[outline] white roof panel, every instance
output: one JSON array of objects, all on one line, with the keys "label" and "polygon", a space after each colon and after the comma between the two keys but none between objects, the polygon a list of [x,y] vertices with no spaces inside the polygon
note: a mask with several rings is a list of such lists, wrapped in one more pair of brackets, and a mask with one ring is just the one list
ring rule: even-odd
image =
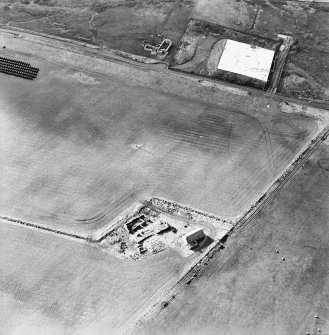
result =
[{"label": "white roof panel", "polygon": [[267,82],[271,67],[275,52],[275,51],[259,47],[253,46],[249,44],[244,43],[231,40],[227,40],[222,55],[218,64],[218,69],[243,75],[252,78],[258,79],[262,81]]},{"label": "white roof panel", "polygon": [[203,234],[203,229],[199,227],[197,228],[196,228],[192,230],[185,234],[185,236],[189,236],[194,234],[198,232],[202,232]]}]

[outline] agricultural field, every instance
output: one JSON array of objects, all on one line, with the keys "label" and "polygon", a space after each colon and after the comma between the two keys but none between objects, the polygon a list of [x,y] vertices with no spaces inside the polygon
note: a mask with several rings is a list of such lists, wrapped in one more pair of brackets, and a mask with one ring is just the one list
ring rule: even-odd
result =
[{"label": "agricultural field", "polygon": [[240,227],[226,240],[225,249],[218,251],[209,262],[189,285],[182,283],[177,291],[179,292],[170,303],[144,322],[134,333],[139,334],[198,334],[202,335],[221,334],[329,334],[329,308],[328,304],[329,288],[329,226],[328,198],[329,194],[329,141],[327,140],[311,156],[293,178],[289,180],[274,199],[258,213],[256,217],[245,226]]},{"label": "agricultural field", "polygon": [[282,105],[282,110],[273,112],[268,106],[266,118],[246,113],[241,110],[231,110],[177,96],[165,94],[143,87],[130,85],[129,80],[115,79],[95,74],[91,75],[70,67],[35,59],[31,63],[40,69],[38,77],[33,82],[3,74],[0,87],[2,132],[1,163],[3,186],[0,207],[2,217],[17,219],[86,238],[97,239],[99,232],[139,202],[155,196],[208,213],[233,223],[247,211],[321,130],[315,118],[301,113],[284,112],[290,106]]},{"label": "agricultural field", "polygon": [[122,259],[113,255],[100,246],[77,242],[57,235],[36,230],[28,229],[24,226],[16,226],[0,221],[0,254],[0,334],[29,334],[33,335],[54,334],[105,334],[109,332],[113,333],[125,324],[129,318],[147,303],[149,299],[165,286],[177,281],[182,271],[197,255],[195,254],[187,258],[172,250],[168,250],[148,257],[141,258],[137,261],[130,259]]}]

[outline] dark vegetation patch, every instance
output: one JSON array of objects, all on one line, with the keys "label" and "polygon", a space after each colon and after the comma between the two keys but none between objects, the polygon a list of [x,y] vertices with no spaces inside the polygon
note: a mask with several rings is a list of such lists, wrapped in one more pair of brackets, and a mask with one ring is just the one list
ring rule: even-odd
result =
[{"label": "dark vegetation patch", "polygon": [[329,93],[328,89],[329,85],[329,53],[313,49],[308,49],[297,44],[291,49],[285,66],[283,71],[281,80],[278,89],[279,93],[297,98],[312,100],[319,100],[327,102],[329,101]]}]

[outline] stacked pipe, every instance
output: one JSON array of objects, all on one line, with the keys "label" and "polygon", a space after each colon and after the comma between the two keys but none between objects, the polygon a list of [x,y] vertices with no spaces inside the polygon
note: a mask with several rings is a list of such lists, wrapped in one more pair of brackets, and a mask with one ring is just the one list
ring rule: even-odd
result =
[{"label": "stacked pipe", "polygon": [[32,80],[36,78],[39,71],[39,69],[33,67],[28,63],[7,58],[3,57],[0,57],[0,72],[30,80]]}]

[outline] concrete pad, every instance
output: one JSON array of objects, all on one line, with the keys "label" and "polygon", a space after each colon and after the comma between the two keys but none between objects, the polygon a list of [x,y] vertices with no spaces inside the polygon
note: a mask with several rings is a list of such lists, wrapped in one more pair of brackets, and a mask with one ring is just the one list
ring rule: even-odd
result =
[{"label": "concrete pad", "polygon": [[224,70],[230,72],[237,73],[249,77],[261,80],[262,81],[267,82],[275,53],[275,51],[231,40],[227,40],[225,44],[224,49],[217,67],[217,69]]}]

